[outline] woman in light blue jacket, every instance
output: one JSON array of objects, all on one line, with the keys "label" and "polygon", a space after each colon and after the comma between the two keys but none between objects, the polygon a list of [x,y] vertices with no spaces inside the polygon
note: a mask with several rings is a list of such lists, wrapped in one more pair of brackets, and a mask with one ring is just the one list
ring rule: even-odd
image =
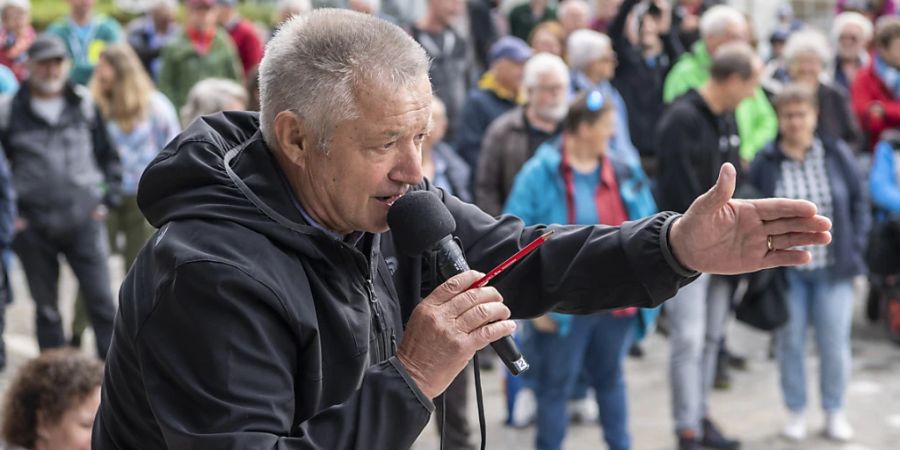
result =
[{"label": "woman in light blue jacket", "polygon": [[[576,97],[563,124],[564,130],[560,138],[543,144],[516,177],[505,211],[523,219],[526,224],[598,224],[614,225],[656,213],[656,206],[649,188],[649,181],[638,166],[611,159],[609,144],[616,128],[614,108],[610,99],[594,89]],[[627,404],[623,370],[623,361],[634,335],[639,318],[634,308],[584,316],[572,316],[554,313],[532,320],[523,331],[524,346],[533,364],[529,381],[538,401],[536,449],[543,450],[559,449],[564,438],[568,419],[566,404],[583,369],[589,374],[589,383],[595,390],[606,444],[615,450],[631,448],[627,420]],[[602,292],[585,292],[585,295],[603,296]]]}]

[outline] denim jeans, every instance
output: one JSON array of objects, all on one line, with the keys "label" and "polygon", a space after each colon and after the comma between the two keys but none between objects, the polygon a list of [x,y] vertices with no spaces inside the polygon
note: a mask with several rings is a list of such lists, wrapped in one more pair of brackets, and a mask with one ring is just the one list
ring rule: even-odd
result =
[{"label": "denim jeans", "polygon": [[637,315],[618,317],[606,312],[582,316],[574,316],[569,334],[564,336],[537,332],[532,329],[528,336],[528,348],[532,353],[531,360],[537,363],[529,381],[534,389],[538,407],[536,446],[537,450],[557,450],[561,448],[568,423],[567,404],[582,368],[589,374],[590,382],[596,393],[604,439],[611,450],[625,450],[630,448],[627,402],[623,368],[624,358],[630,345],[637,321]]},{"label": "denim jeans", "polygon": [[703,274],[695,281],[679,290],[675,297],[664,304],[670,327],[670,380],[672,392],[673,414],[677,432],[685,430],[701,431],[701,422],[708,412],[708,399],[715,373],[715,365],[733,292],[733,283],[727,278]]},{"label": "denim jeans", "polygon": [[842,409],[845,390],[849,379],[851,366],[850,337],[854,296],[851,278],[836,279],[830,275],[827,269],[808,271],[787,268],[789,321],[777,334],[777,346],[782,391],[787,408],[793,412],[802,412],[807,404],[805,357],[807,328],[810,324],[815,332],[817,352],[819,359],[819,379],[822,407],[827,413]]}]

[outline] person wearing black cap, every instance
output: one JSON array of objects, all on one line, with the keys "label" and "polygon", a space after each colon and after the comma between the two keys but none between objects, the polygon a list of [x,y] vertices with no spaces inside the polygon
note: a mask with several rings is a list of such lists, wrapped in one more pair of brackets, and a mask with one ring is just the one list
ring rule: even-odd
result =
[{"label": "person wearing black cap", "polygon": [[[806,262],[811,255],[788,247],[829,242],[829,220],[816,216],[813,203],[785,200],[731,201],[735,169],[726,164],[715,187],[683,214],[663,213],[619,226],[551,226],[555,236],[495,280],[494,286],[469,289],[482,274],[549,230],[545,226],[527,227],[513,216],[494,218],[436,187],[422,175],[421,149],[430,128],[432,95],[427,54],[403,29],[370,15],[345,10],[319,9],[284,24],[268,46],[260,67],[261,113],[231,111],[198,119],[164,149],[143,174],[138,193],[138,206],[158,231],[144,246],[121,288],[120,305],[92,437],[94,450],[145,448],[211,449],[228,448],[396,450],[410,448],[428,423],[435,406],[433,399],[443,392],[477,350],[514,332],[513,318],[533,317],[549,310],[582,313],[627,306],[652,306],[661,303],[703,271],[733,273]],[[444,282],[435,269],[433,251],[413,250],[425,232],[406,233],[388,224],[388,211],[423,197],[432,202],[399,214],[413,224],[456,224],[431,228],[456,235],[472,269]],[[602,292],[604,296],[585,298],[583,292]]]},{"label": "person wearing black cap", "polygon": [[98,355],[105,358],[110,342],[115,309],[110,288],[110,277],[107,260],[109,253],[104,223],[107,209],[118,204],[120,198],[121,168],[118,153],[111,143],[103,120],[87,89],[67,81],[69,61],[64,43],[52,34],[38,36],[28,51],[29,78],[15,96],[0,100],[0,141],[10,162],[19,210],[13,247],[22,264],[36,308],[38,341],[41,349],[63,346],[66,342],[58,306],[59,254],[64,255],[76,275],[95,334]]}]

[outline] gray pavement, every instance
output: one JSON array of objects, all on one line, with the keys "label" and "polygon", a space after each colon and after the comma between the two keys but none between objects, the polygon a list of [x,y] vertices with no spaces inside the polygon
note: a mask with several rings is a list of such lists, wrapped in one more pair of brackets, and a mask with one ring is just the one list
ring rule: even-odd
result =
[{"label": "gray pavement", "polygon": [[[735,323],[729,326],[729,345],[733,351],[750,358],[749,371],[735,373],[731,391],[715,391],[711,401],[712,414],[727,432],[743,440],[745,450],[797,450],[801,449],[844,450],[900,450],[900,347],[888,342],[877,325],[868,324],[862,317],[862,302],[858,300],[853,337],[854,369],[847,396],[847,412],[857,436],[852,443],[836,444],[817,436],[823,420],[822,414],[814,408],[810,411],[810,439],[802,443],[789,443],[778,437],[778,431],[786,415],[782,406],[775,363],[767,359],[768,336]],[[654,335],[645,342],[646,357],[639,360],[631,359],[626,363],[630,405],[630,423],[635,450],[660,450],[674,448],[667,376],[668,343],[662,336]],[[4,392],[12,373],[25,361],[39,352],[34,334],[34,310],[20,269],[16,265],[11,276],[17,301],[7,309],[6,341],[9,358],[7,370],[0,374],[0,393]],[[505,415],[501,390],[501,374],[496,370],[482,373],[487,421],[487,448],[497,450],[521,450],[532,448],[534,428],[512,429],[502,425]],[[604,449],[598,425],[570,426],[565,448],[572,450]],[[64,269],[60,295],[63,317],[70,318],[74,296],[74,281],[70,271]],[[422,433],[413,450],[438,450],[439,444],[433,423]],[[810,405],[818,405],[815,358],[809,358]],[[477,445],[477,415],[474,403],[474,392],[470,392],[470,415],[475,433],[473,440]],[[121,279],[121,258],[114,257],[110,260],[116,283]],[[86,352],[93,353],[93,340],[88,335],[83,343]]]}]

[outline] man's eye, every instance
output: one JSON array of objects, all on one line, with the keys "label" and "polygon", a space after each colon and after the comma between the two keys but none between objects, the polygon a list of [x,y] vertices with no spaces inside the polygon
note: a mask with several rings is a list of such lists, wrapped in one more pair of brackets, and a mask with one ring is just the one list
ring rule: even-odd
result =
[{"label": "man's eye", "polygon": [[383,145],[381,148],[384,150],[388,150],[392,148],[396,145],[396,141],[392,141]]},{"label": "man's eye", "polygon": [[415,140],[418,142],[424,141],[426,139],[427,135],[427,133],[420,133],[415,136]]}]

